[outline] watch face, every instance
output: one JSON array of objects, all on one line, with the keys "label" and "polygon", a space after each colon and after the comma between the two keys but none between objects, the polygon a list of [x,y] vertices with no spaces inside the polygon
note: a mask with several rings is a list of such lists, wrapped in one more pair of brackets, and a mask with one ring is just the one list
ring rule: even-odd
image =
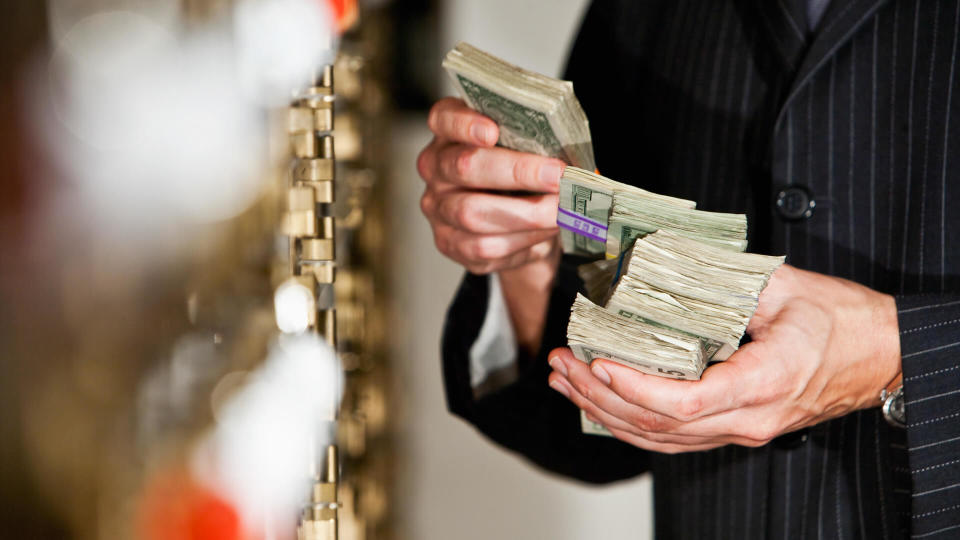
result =
[{"label": "watch face", "polygon": [[901,423],[905,424],[906,419],[905,416],[905,406],[902,391],[898,391],[893,397],[890,409],[890,415]]},{"label": "watch face", "polygon": [[902,386],[893,391],[885,401],[882,408],[883,415],[889,424],[899,427],[906,427],[906,422],[905,407],[902,389]]}]

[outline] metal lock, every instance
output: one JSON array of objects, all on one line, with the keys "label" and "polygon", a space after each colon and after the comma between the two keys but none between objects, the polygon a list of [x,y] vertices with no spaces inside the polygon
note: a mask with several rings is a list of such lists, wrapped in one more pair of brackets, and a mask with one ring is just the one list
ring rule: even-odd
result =
[{"label": "metal lock", "polygon": [[303,237],[316,236],[318,228],[318,224],[315,211],[310,210],[308,211],[285,212],[282,217],[282,230],[283,234],[293,237]]},{"label": "metal lock", "polygon": [[335,246],[333,238],[302,238],[300,241],[300,258],[302,262],[310,262],[333,261],[335,257]]},{"label": "metal lock", "polygon": [[[296,163],[294,168],[293,175],[295,181],[316,182],[329,182],[334,180],[335,171],[334,164],[334,159],[331,157],[323,157],[319,158],[309,158],[299,159]],[[323,152],[333,153],[331,138],[331,148]]]},{"label": "metal lock", "polygon": [[333,137],[328,134],[323,134],[314,131],[291,134],[291,142],[293,147],[294,155],[298,158],[334,158],[334,148]]},{"label": "metal lock", "polygon": [[294,106],[289,109],[288,118],[288,132],[292,134],[315,131],[326,132],[334,130],[334,120],[332,102],[321,102],[323,106],[316,108],[308,106]]}]

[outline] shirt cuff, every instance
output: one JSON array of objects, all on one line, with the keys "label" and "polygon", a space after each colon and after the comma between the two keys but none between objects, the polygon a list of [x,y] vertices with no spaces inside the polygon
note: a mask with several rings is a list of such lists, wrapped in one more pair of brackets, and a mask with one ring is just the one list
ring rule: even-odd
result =
[{"label": "shirt cuff", "polygon": [[514,382],[517,377],[517,341],[508,310],[503,295],[499,277],[495,272],[488,276],[488,303],[485,317],[478,335],[469,351],[469,366],[471,386],[476,398]]}]

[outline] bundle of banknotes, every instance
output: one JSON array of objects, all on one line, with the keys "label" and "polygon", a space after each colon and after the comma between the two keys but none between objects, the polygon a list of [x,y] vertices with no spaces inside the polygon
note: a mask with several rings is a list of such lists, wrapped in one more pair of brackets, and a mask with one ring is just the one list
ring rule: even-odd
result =
[{"label": "bundle of banknotes", "polygon": [[642,189],[615,181],[592,172],[574,167],[567,167],[561,177],[557,223],[562,229],[564,252],[587,256],[605,255],[609,258],[618,257],[635,238],[662,229],[669,229],[682,236],[714,246],[739,251],[746,250],[747,221],[745,215],[702,211],[695,209],[695,202],[648,192]]},{"label": "bundle of banknotes", "polygon": [[570,83],[523,69],[461,41],[446,55],[443,64],[459,94],[469,106],[495,120],[501,129],[498,144],[504,147],[561,159],[569,164],[561,180],[558,219],[565,252],[580,255],[617,257],[635,237],[669,226],[679,234],[711,244],[741,250],[746,248],[746,218],[742,215],[696,211],[695,202],[656,194],[594,174],[595,162],[588,121]]},{"label": "bundle of banknotes", "polygon": [[[579,268],[589,298],[578,294],[572,307],[567,333],[568,343],[576,358],[588,364],[597,358],[604,358],[649,374],[685,380],[698,380],[709,362],[724,360],[736,351],[759,301],[759,296],[773,273],[784,261],[783,257],[744,253],[714,246],[684,237],[666,228],[635,239],[632,249],[617,259],[601,260]],[[590,421],[581,410],[581,429],[586,434],[611,435],[602,425]]]},{"label": "bundle of banknotes", "polygon": [[574,94],[572,83],[525,70],[460,41],[446,56],[443,64],[459,94],[471,108],[490,117],[500,126],[499,145],[516,150],[561,159],[569,164],[590,170],[596,169],[587,117]]},{"label": "bundle of banknotes", "polygon": [[[500,125],[500,146],[562,159],[568,163],[560,181],[558,219],[565,253],[601,258],[578,269],[588,295],[578,295],[571,309],[567,340],[575,356],[586,363],[603,357],[652,375],[697,381],[709,362],[725,360],[737,349],[769,278],[785,258],[747,253],[747,216],[698,210],[693,201],[657,194],[601,176],[596,171],[587,119],[574,94],[572,84],[522,69],[462,42],[449,53],[443,63],[463,99],[472,108],[494,119]],[[587,433],[610,434],[603,426],[589,421],[581,414],[582,430]]]},{"label": "bundle of banknotes", "polygon": [[580,272],[591,298],[579,294],[572,307],[568,331],[568,342],[576,357],[588,363],[598,357],[607,358],[647,373],[680,379],[697,380],[709,361],[725,360],[735,351],[757,306],[760,294],[772,274],[785,258],[733,251],[686,238],[667,228],[637,238],[631,250],[618,259],[601,261],[582,266]]}]

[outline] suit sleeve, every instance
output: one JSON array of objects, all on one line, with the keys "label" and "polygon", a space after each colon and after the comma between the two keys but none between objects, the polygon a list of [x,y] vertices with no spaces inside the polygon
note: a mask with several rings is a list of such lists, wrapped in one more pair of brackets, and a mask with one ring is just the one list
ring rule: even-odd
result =
[{"label": "suit sleeve", "polygon": [[448,406],[451,412],[472,424],[492,441],[523,456],[546,470],[591,483],[604,483],[635,476],[647,470],[647,453],[616,439],[582,434],[580,430],[579,410],[574,405],[548,386],[547,379],[550,372],[546,356],[553,348],[566,345],[566,328],[569,310],[580,284],[574,269],[562,263],[556,283],[552,292],[542,346],[536,359],[518,352],[518,371],[516,379],[511,383],[478,397],[473,392],[469,370],[469,349],[476,339],[485,316],[488,294],[486,277],[466,274],[448,312],[443,334],[442,353],[444,380]]},{"label": "suit sleeve", "polygon": [[925,515],[927,519],[937,521],[929,526],[934,529],[956,524],[956,514],[938,509],[960,507],[960,392],[960,294],[947,295],[910,295],[897,297],[905,405],[907,424],[907,445],[913,482],[912,494],[914,515]]}]

